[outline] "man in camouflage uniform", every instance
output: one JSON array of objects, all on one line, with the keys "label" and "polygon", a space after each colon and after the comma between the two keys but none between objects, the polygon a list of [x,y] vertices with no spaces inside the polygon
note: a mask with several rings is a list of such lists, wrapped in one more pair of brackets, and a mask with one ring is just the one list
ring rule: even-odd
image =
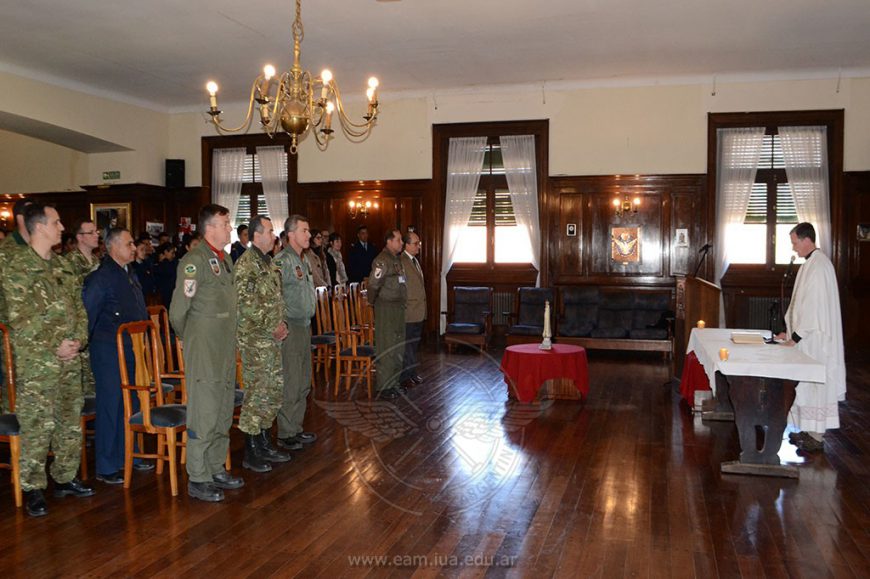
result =
[{"label": "man in camouflage uniform", "polygon": [[[33,202],[27,199],[20,199],[13,205],[13,218],[16,224],[16,230],[11,234],[5,237],[0,243],[0,268],[5,268],[9,266],[13,254],[28,247],[29,235],[26,230],[23,213],[26,206]],[[2,283],[0,283],[0,322],[8,324],[8,316],[6,310],[6,303]],[[6,396],[6,388],[0,388],[0,402],[2,402],[2,412],[9,412]],[[5,361],[0,350],[0,385],[5,384]]]},{"label": "man in camouflage uniform", "polygon": [[288,335],[282,345],[282,355],[284,398],[278,417],[278,445],[290,450],[299,450],[306,444],[310,444],[317,440],[316,434],[302,431],[311,379],[311,339],[310,322],[315,313],[315,294],[312,274],[302,253],[310,244],[310,232],[307,218],[297,215],[293,215],[285,221],[285,231],[288,235],[288,244],[275,258],[274,262],[281,272],[285,318],[288,328]]},{"label": "man in camouflage uniform", "polygon": [[6,292],[9,322],[15,349],[17,375],[16,412],[20,427],[21,454],[20,461],[21,484],[26,496],[26,510],[32,517],[48,514],[43,492],[47,485],[45,466],[49,448],[56,455],[50,469],[55,483],[55,497],[71,495],[81,497],[93,495],[94,491],[75,478],[80,462],[82,393],[79,354],[87,339],[87,320],[80,295],[80,288],[66,261],[54,254],[50,248],[60,242],[63,227],[56,209],[34,202],[24,209],[24,220],[30,239],[30,247],[14,253],[10,262],[0,270],[0,280]]},{"label": "man in camouflage uniform", "polygon": [[272,263],[270,254],[275,242],[271,220],[258,215],[252,219],[246,230],[251,239],[251,246],[236,260],[234,278],[237,297],[237,310],[238,324],[237,339],[241,358],[245,396],[239,420],[239,429],[245,433],[246,442],[243,466],[256,472],[267,472],[271,470],[270,462],[286,462],[292,459],[291,455],[274,447],[269,432],[283,401],[283,390],[281,356],[281,343],[288,335],[281,296],[282,286],[280,270]]},{"label": "man in camouflage uniform", "polygon": [[187,409],[188,444],[187,449],[188,495],[210,503],[224,500],[223,489],[236,489],[244,486],[244,481],[226,471],[224,465],[229,446],[229,430],[231,426],[234,405],[236,346],[236,294],[233,282],[233,265],[229,256],[222,248],[229,244],[231,228],[228,209],[219,205],[211,204],[203,207],[199,213],[198,228],[204,234],[204,241],[185,255],[178,265],[177,278],[169,312],[170,321],[177,335],[182,338],[188,396]]},{"label": "man in camouflage uniform", "polygon": [[368,300],[375,308],[375,335],[377,382],[379,397],[383,399],[396,399],[400,394],[399,380],[403,362],[405,331],[405,311],[407,299],[407,281],[400,255],[404,245],[401,233],[398,229],[394,229],[385,237],[385,248],[373,261],[368,284]]},{"label": "man in camouflage uniform", "polygon": [[[77,248],[65,256],[68,261],[73,272],[77,278],[80,288],[82,288],[86,277],[100,266],[100,260],[92,253],[97,249],[100,240],[97,228],[92,220],[84,220],[77,223],[74,228]],[[82,367],[81,379],[83,392],[86,396],[95,394],[95,379],[90,363],[90,352],[88,348],[81,352],[80,359]]]}]

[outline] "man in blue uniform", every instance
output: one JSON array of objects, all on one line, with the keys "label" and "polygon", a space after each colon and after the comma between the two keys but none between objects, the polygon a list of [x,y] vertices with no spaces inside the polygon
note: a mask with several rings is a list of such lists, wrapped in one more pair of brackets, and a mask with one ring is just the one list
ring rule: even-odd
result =
[{"label": "man in blue uniform", "polygon": [[[91,363],[96,383],[96,415],[95,434],[97,479],[109,484],[123,484],[124,446],[124,416],[116,339],[117,329],[124,323],[148,319],[144,296],[138,279],[130,266],[135,258],[135,245],[130,232],[125,229],[114,228],[109,230],[106,241],[108,258],[103,261],[98,269],[86,278],[83,289],[83,299],[88,318],[90,341]],[[134,376],[132,345],[126,354],[129,376]],[[154,465],[140,465],[137,469],[149,469]]]}]

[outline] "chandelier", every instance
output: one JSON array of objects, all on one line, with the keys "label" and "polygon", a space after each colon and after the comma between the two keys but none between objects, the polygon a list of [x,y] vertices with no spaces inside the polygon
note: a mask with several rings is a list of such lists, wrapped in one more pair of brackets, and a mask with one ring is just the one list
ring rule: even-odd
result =
[{"label": "chandelier", "polygon": [[360,217],[364,219],[368,217],[369,212],[373,209],[377,209],[379,205],[377,201],[372,202],[371,200],[362,200],[361,198],[356,200],[350,200],[348,203],[348,208],[350,216],[354,220]]},{"label": "chandelier", "polygon": [[378,113],[377,87],[379,82],[374,76],[369,79],[366,93],[368,100],[367,111],[361,123],[353,122],[345,112],[339,89],[328,69],[323,70],[318,78],[300,67],[300,46],[304,36],[304,31],[301,19],[301,0],[296,0],[295,19],[292,26],[294,57],[292,69],[276,77],[276,70],[270,63],[265,66],[262,74],[255,79],[252,86],[245,120],[239,127],[229,128],[223,125],[217,103],[218,84],[210,80],[206,86],[210,99],[209,115],[219,133],[246,131],[252,122],[254,107],[258,108],[262,128],[271,137],[282,130],[291,136],[290,154],[296,154],[299,141],[312,129],[319,150],[327,150],[332,133],[332,114],[337,113],[340,127],[349,140],[359,142],[368,137],[375,123]]}]

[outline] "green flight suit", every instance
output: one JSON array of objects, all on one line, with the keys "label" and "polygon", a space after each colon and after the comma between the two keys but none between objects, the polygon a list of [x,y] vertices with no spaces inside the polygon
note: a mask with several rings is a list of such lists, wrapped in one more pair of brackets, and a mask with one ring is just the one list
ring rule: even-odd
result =
[{"label": "green flight suit", "polygon": [[257,247],[252,245],[235,263],[234,277],[237,299],[238,329],[237,333],[238,345],[241,358],[245,396],[239,420],[239,429],[248,434],[257,435],[264,429],[270,429],[283,402],[283,394],[281,342],[276,341],[272,334],[284,319],[281,272],[268,255],[264,255]]},{"label": "green flight suit", "polygon": [[384,249],[373,261],[368,283],[368,302],[374,305],[375,317],[375,346],[376,350],[377,390],[382,391],[398,387],[403,364],[405,333],[405,311],[407,299],[407,280],[400,256],[392,254],[388,249]]},{"label": "green flight suit", "polygon": [[78,340],[83,348],[87,342],[87,318],[78,284],[66,261],[52,253],[47,261],[29,247],[16,252],[0,271],[0,281],[5,289],[8,309],[8,322],[15,347],[16,387],[16,413],[20,428],[20,474],[22,490],[46,489],[45,465],[49,448],[54,452],[55,457],[50,469],[52,477],[57,483],[67,483],[73,479],[80,465],[81,434],[80,417],[83,401],[81,386],[81,368],[79,356],[67,361],[57,359],[56,350],[64,340]]},{"label": "green flight suit", "polygon": [[[83,286],[84,280],[88,275],[97,270],[101,262],[94,257],[90,263],[82,252],[77,249],[64,256],[77,279],[80,293]],[[82,391],[84,395],[95,395],[95,380],[90,362],[89,348],[80,354]]]},{"label": "green flight suit", "polygon": [[303,424],[307,403],[307,398],[311,388],[311,337],[310,322],[315,313],[316,302],[312,273],[306,261],[290,245],[276,255],[274,262],[281,272],[284,306],[284,314],[289,332],[287,337],[282,344],[282,355],[284,387],[284,400],[278,415],[278,438],[294,437],[303,431]]},{"label": "green flight suit", "polygon": [[215,475],[223,472],[229,444],[229,431],[231,427],[234,405],[236,346],[236,294],[233,282],[233,265],[229,255],[222,251],[219,258],[206,241],[184,255],[178,266],[176,286],[172,298],[169,313],[170,322],[183,342],[183,347],[188,398],[187,405],[187,471],[191,482],[212,482]]}]

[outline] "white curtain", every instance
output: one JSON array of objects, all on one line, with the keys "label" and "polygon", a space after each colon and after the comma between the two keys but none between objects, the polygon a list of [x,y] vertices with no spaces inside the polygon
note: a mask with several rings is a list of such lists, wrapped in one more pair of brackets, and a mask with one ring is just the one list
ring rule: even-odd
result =
[{"label": "white curtain", "polygon": [[[744,222],[762,150],[765,127],[749,127],[747,128],[718,129],[717,135],[716,229],[715,252],[715,282],[721,285],[721,280],[729,266],[728,250],[735,228]],[[725,327],[724,308],[720,298],[720,327]]]},{"label": "white curtain", "polygon": [[784,157],[784,161],[790,189],[793,195],[799,221],[813,223],[817,236],[817,244],[827,256],[831,257],[832,244],[826,127],[822,126],[805,126],[801,127],[778,127]]},{"label": "white curtain", "polygon": [[241,192],[246,154],[246,148],[230,148],[228,149],[214,149],[213,154],[212,181],[212,197],[214,202],[225,207],[229,210],[230,223],[235,227],[235,219],[238,209]]},{"label": "white curtain", "polygon": [[532,264],[538,271],[536,286],[540,286],[540,269],[541,229],[539,217],[535,147],[535,138],[531,135],[521,135],[519,136],[504,136],[500,137],[504,167],[517,227],[526,232],[531,246]]},{"label": "white curtain", "polygon": [[261,173],[261,181],[268,213],[276,235],[283,231],[285,222],[289,214],[288,204],[287,183],[288,176],[286,151],[283,146],[256,147]]},{"label": "white curtain", "polygon": [[[484,155],[487,143],[487,137],[471,137],[467,138],[451,138],[449,142],[445,208],[443,258],[441,274],[441,293],[440,297],[441,311],[447,311],[447,289],[446,276],[453,264],[456,249],[470,218],[481,175]],[[442,316],[440,325],[442,335],[446,328],[446,319]]]}]

